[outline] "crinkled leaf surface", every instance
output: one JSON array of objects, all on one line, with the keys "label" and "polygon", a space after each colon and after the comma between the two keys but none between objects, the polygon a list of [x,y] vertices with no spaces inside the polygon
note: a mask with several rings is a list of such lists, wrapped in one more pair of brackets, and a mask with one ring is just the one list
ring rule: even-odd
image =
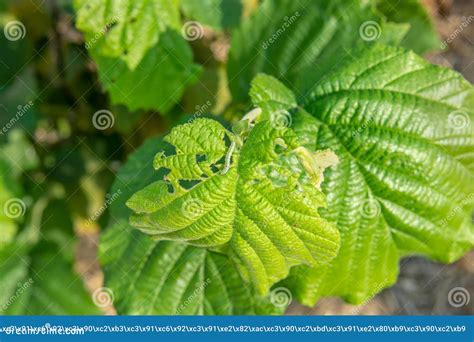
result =
[{"label": "crinkled leaf surface", "polygon": [[[275,78],[265,74],[259,74],[254,79],[251,85],[250,96],[253,104],[257,109],[260,114],[253,118],[243,119],[242,121],[246,123],[253,120],[258,121],[267,120],[277,127],[286,127],[292,125],[292,114],[298,106],[296,99],[292,91]],[[303,184],[321,189],[321,184],[324,179],[324,169],[338,164],[338,157],[329,149],[315,152],[304,147],[298,147],[294,155],[281,154],[278,160],[266,169],[267,175],[277,182],[287,182],[288,173],[299,174],[298,180],[299,184]]]},{"label": "crinkled leaf surface", "polygon": [[106,285],[114,291],[116,309],[120,314],[139,315],[245,315],[282,313],[283,309],[272,305],[268,299],[258,296],[253,288],[245,283],[228,257],[208,250],[170,241],[156,241],[134,229],[124,220],[109,228],[102,241],[102,252],[105,262]]},{"label": "crinkled leaf surface", "polygon": [[233,135],[218,123],[209,119],[200,119],[173,129],[164,140],[174,146],[175,154],[158,153],[154,163],[155,168],[169,170],[165,181],[155,182],[134,195],[126,204],[136,212],[131,218],[131,224],[157,239],[184,241],[193,245],[205,247],[219,247],[230,255],[245,278],[251,280],[259,293],[266,293],[271,285],[287,276],[290,266],[303,263],[313,265],[331,260],[337,253],[340,235],[333,225],[319,217],[316,209],[324,204],[324,196],[315,186],[300,186],[296,179],[301,175],[287,170],[286,182],[274,183],[273,178],[268,176],[268,169],[278,165],[278,159],[283,155],[292,155],[298,146],[295,134],[289,128],[272,126],[269,121],[263,121],[255,125],[242,145],[237,141],[238,137]]},{"label": "crinkled leaf surface", "polygon": [[295,130],[310,148],[333,148],[341,160],[337,167],[328,171],[323,189],[327,195],[328,205],[324,216],[335,221],[342,235],[340,252],[330,265],[315,268],[297,267],[288,282],[302,303],[312,306],[319,297],[338,295],[353,303],[360,303],[394,282],[397,275],[399,257],[408,254],[422,254],[443,262],[452,262],[473,247],[474,237],[471,216],[474,205],[473,147],[474,143],[473,109],[474,95],[472,86],[459,75],[450,70],[431,65],[410,51],[374,45],[372,49],[357,53],[338,71],[315,87],[293,122]]},{"label": "crinkled leaf surface", "polygon": [[[273,0],[263,2],[259,9],[234,32],[230,51],[228,69],[231,90],[234,101],[246,101],[251,81],[260,71],[274,76],[294,90],[298,99],[304,98],[308,89],[322,77],[334,69],[355,46],[369,46],[376,41],[397,44],[407,32],[408,28],[405,24],[386,23],[383,17],[373,10],[372,2],[363,2],[359,0]],[[365,26],[369,27],[366,34],[368,39],[364,40],[360,32]]]},{"label": "crinkled leaf surface", "polygon": [[163,172],[150,172],[154,156],[165,148],[161,139],[150,139],[131,156],[129,160],[120,170],[111,192],[122,194],[111,206],[111,225],[104,234],[100,246],[100,254],[105,274],[105,283],[113,292],[115,300],[114,305],[119,314],[187,314],[226,315],[277,314],[282,313],[283,308],[272,305],[267,298],[259,296],[251,285],[244,282],[230,259],[223,255],[203,249],[176,242],[167,241],[158,242],[130,226],[127,221],[131,211],[125,206],[125,201],[138,190],[163,177]]},{"label": "crinkled leaf surface", "polygon": [[200,68],[193,63],[192,51],[182,36],[178,2],[174,0],[127,1],[107,1],[97,0],[91,1],[75,0],[74,4],[77,12],[76,26],[85,33],[86,47],[97,64],[100,78],[102,83],[111,96],[113,103],[127,105],[132,111],[140,108],[149,109],[157,109],[166,113],[180,98],[185,88],[196,80]]},{"label": "crinkled leaf surface", "polygon": [[276,121],[275,114],[286,115],[290,115],[288,111],[296,107],[297,107],[297,101],[293,92],[286,87],[279,81],[275,78],[264,74],[258,74],[253,80],[251,84],[250,95],[253,105],[261,109],[262,111],[262,118]]}]

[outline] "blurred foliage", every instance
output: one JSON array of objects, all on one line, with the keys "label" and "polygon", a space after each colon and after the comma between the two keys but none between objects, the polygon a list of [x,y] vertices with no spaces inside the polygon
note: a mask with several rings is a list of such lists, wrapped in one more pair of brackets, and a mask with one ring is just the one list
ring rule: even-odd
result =
[{"label": "blurred foliage", "polygon": [[441,47],[439,38],[434,33],[433,35],[434,29],[430,18],[424,7],[420,5],[419,0],[405,0],[395,4],[389,0],[379,0],[377,4],[377,9],[386,16],[388,20],[398,23],[408,23],[411,28],[407,34],[402,40],[401,45],[411,49],[418,53],[424,53],[436,50]]}]

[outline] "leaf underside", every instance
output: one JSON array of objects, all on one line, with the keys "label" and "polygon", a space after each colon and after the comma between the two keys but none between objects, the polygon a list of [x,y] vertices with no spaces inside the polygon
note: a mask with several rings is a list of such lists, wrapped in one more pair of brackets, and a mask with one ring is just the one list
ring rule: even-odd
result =
[{"label": "leaf underside", "polygon": [[170,241],[154,241],[148,236],[130,227],[125,220],[109,228],[102,240],[101,252],[115,261],[104,265],[107,279],[106,285],[114,290],[116,310],[121,314],[138,315],[233,315],[281,314],[282,309],[271,304],[267,299],[257,296],[253,288],[246,285],[228,257],[208,250]]},{"label": "leaf underside", "polygon": [[[131,216],[131,224],[157,239],[183,241],[199,247],[215,247],[229,254],[245,278],[250,280],[263,295],[277,281],[286,277],[291,266],[302,263],[313,264],[326,262],[334,257],[337,252],[339,238],[337,230],[329,223],[321,218],[314,209],[324,205],[324,199],[321,192],[313,187],[298,188],[295,175],[290,174],[285,184],[274,184],[264,169],[275,165],[280,154],[275,151],[281,148],[290,153],[297,147],[296,137],[288,128],[275,128],[267,121],[256,124],[241,148],[234,147],[234,138],[218,122],[208,119],[201,119],[176,128],[164,139],[175,147],[175,154],[170,155],[158,154],[153,165],[158,170],[164,168],[170,170],[166,177],[167,181],[156,182],[134,195],[126,204],[137,213]],[[190,188],[183,186],[182,181],[199,182]],[[229,148],[225,142],[225,138],[231,141]]]},{"label": "leaf underside", "polygon": [[104,269],[106,286],[113,290],[115,299],[114,306],[119,314],[149,314],[184,315],[191,314],[224,315],[282,314],[283,308],[272,305],[268,298],[257,295],[252,285],[245,283],[229,258],[224,255],[172,241],[154,241],[147,235],[135,229],[128,224],[128,218],[130,211],[125,204],[126,199],[139,190],[153,182],[163,178],[163,172],[148,172],[152,167],[153,157],[165,148],[165,144],[159,139],[153,139],[148,141],[130,157],[127,163],[120,170],[112,189],[112,194],[121,191],[121,195],[111,206],[111,215],[112,223],[103,236],[100,245],[100,258]]}]

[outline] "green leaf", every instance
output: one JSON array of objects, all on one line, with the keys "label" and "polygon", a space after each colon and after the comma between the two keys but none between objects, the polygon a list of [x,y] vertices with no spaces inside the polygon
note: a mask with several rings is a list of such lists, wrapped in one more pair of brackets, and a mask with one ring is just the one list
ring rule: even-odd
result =
[{"label": "green leaf", "polygon": [[[253,112],[258,112],[255,121],[268,120],[277,127],[284,127],[291,126],[292,122],[292,116],[290,112],[294,108],[298,106],[293,92],[286,87],[274,77],[263,74],[259,74],[252,81],[250,93],[253,105],[257,107]],[[316,186],[319,190],[324,177],[324,169],[338,164],[338,158],[330,149],[313,153],[310,150],[300,147],[295,150],[296,154],[296,158],[289,158],[284,154],[281,158],[268,169],[267,175],[275,181],[284,183],[288,181],[285,176],[285,172],[275,172],[278,166],[280,170],[285,168],[301,175],[298,180],[301,184],[305,184],[309,186]],[[250,117],[249,121],[254,121]]]},{"label": "green leaf", "polygon": [[12,245],[7,249],[0,251],[0,314],[15,315],[95,315],[100,314],[100,310],[94,305],[89,294],[84,290],[81,279],[72,272],[72,264],[64,259],[59,251],[48,245],[43,245],[41,251],[37,250],[30,255],[17,245]]},{"label": "green leaf", "polygon": [[259,9],[233,33],[228,66],[229,84],[234,101],[246,102],[251,81],[260,72],[275,76],[295,91],[298,99],[304,98],[308,89],[329,72],[334,69],[355,46],[369,46],[376,41],[397,45],[409,28],[404,25],[389,24],[373,10],[371,4],[364,4],[358,0],[324,0],[320,1],[306,0],[301,1],[287,0],[272,0],[263,2]]},{"label": "green leaf", "polygon": [[271,116],[277,113],[289,116],[288,111],[296,107],[297,107],[297,101],[292,91],[287,88],[279,81],[275,78],[264,74],[258,74],[253,80],[251,84],[250,95],[253,105],[261,109],[262,111],[262,117],[266,119],[277,119]]},{"label": "green leaf", "polygon": [[315,87],[293,122],[298,135],[310,149],[332,148],[340,158],[339,166],[327,172],[323,190],[327,195],[328,205],[324,217],[335,221],[342,235],[341,251],[331,264],[320,267],[296,267],[287,283],[302,303],[312,306],[320,296],[340,296],[352,303],[360,303],[396,281],[399,257],[406,255],[422,254],[443,262],[453,262],[473,247],[474,237],[471,216],[474,205],[474,162],[473,87],[459,75],[450,70],[431,65],[413,53],[397,48],[376,46],[355,54],[346,64]]},{"label": "green leaf", "polygon": [[85,34],[87,48],[97,64],[101,82],[110,95],[114,104],[126,104],[131,110],[144,109],[156,109],[166,112],[179,100],[186,87],[196,81],[200,68],[193,63],[192,51],[181,34],[181,26],[177,1],[171,0],[155,0],[144,2],[130,0],[117,2],[75,0],[74,4],[77,12],[76,26]]},{"label": "green leaf", "polygon": [[267,298],[258,296],[252,286],[244,282],[231,262],[226,256],[175,242],[155,242],[148,236],[131,227],[127,222],[130,212],[124,201],[139,189],[163,177],[163,172],[149,172],[155,154],[164,148],[164,143],[159,139],[151,139],[131,155],[127,163],[121,168],[111,191],[112,194],[121,193],[120,197],[110,205],[110,215],[113,222],[103,235],[100,245],[100,257],[105,274],[105,285],[111,289],[115,299],[114,304],[119,314],[219,314],[223,315],[250,314],[276,314],[282,312],[282,308],[273,306]]},{"label": "green leaf", "polygon": [[87,34],[93,33],[99,35],[87,40],[88,47],[95,47],[96,51],[102,55],[123,60],[130,69],[135,69],[140,63],[147,53],[160,39],[160,35],[168,29],[180,30],[181,26],[177,1],[171,0],[133,1],[127,0],[119,2],[113,1],[108,2],[100,0],[89,1],[75,0],[74,3],[77,13],[76,25]]},{"label": "green leaf", "polygon": [[209,26],[215,29],[220,30],[237,26],[242,15],[243,8],[241,0],[203,0],[199,1],[191,0],[181,0],[181,4],[183,12],[187,17],[198,21],[200,24]]},{"label": "green leaf", "polygon": [[[300,151],[295,134],[289,128],[274,126],[268,120],[257,123],[243,143],[240,137],[232,134],[215,121],[208,119],[199,119],[190,123],[176,127],[163,139],[175,148],[174,154],[158,153],[154,163],[155,169],[168,169],[166,180],[153,183],[134,195],[126,204],[135,211],[130,220],[131,224],[159,240],[185,241],[195,246],[208,247],[218,247],[233,259],[242,275],[253,283],[259,293],[265,294],[274,283],[286,277],[291,266],[304,263],[314,265],[331,260],[338,252],[339,234],[332,224],[320,218],[316,209],[325,205],[324,196],[316,186],[299,182],[302,173],[280,167],[279,159],[285,156],[296,160]],[[285,182],[279,182],[271,174],[280,173]]]},{"label": "green leaf", "polygon": [[433,50],[440,49],[440,41],[437,35],[430,18],[424,7],[419,0],[406,0],[395,3],[389,0],[376,0],[378,10],[386,16],[389,21],[400,23],[410,23],[410,29],[408,33],[401,42],[401,45],[410,49],[418,53],[424,53]]},{"label": "green leaf", "polygon": [[110,227],[101,242],[101,252],[109,262],[104,264],[106,275],[106,286],[113,289],[116,310],[121,314],[136,315],[230,315],[273,314],[282,313],[282,309],[271,304],[268,300],[256,295],[255,290],[244,282],[228,257],[208,250],[170,241],[157,242],[129,226],[125,220]]},{"label": "green leaf", "polygon": [[39,164],[39,160],[33,145],[28,139],[26,133],[18,129],[10,131],[8,135],[8,143],[0,146],[0,157],[9,163],[11,169],[10,172],[16,177],[20,176],[23,173],[37,168]]}]

